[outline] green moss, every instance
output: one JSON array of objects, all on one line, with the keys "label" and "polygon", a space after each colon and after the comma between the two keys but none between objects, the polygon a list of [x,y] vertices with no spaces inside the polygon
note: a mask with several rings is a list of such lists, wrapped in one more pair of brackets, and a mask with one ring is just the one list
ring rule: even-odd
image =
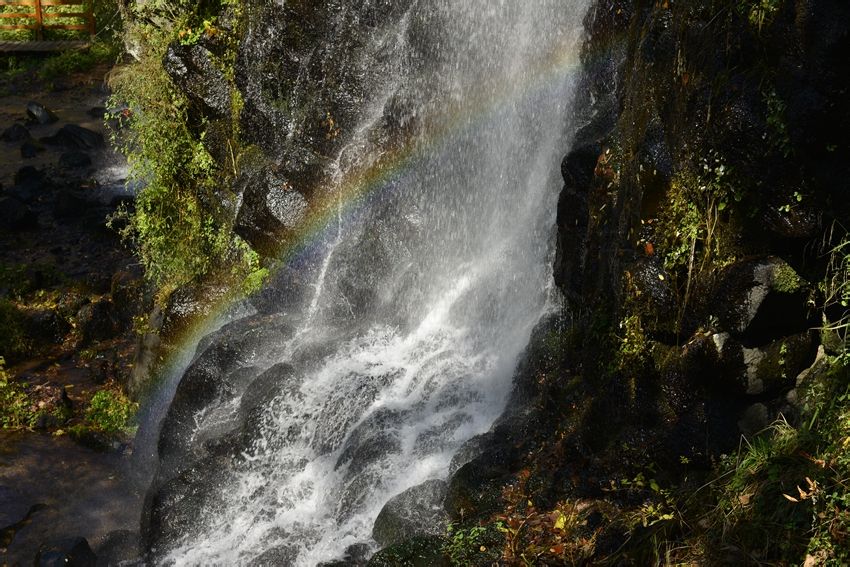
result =
[{"label": "green moss", "polygon": [[788,265],[783,263],[774,271],[774,278],[772,286],[776,291],[783,293],[794,293],[800,291],[805,282],[796,272],[795,270]]}]

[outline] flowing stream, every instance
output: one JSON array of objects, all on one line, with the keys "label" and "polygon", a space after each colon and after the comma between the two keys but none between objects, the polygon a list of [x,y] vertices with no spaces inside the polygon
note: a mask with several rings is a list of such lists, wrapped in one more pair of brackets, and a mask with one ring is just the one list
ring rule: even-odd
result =
[{"label": "flowing stream", "polygon": [[[387,25],[376,27],[360,51],[346,54],[346,66],[373,79],[360,104],[359,123],[325,177],[321,197],[330,204],[320,231],[306,235],[311,253],[298,256],[296,269],[309,281],[302,296],[276,311],[244,316],[203,340],[163,428],[160,506],[156,555],[162,562],[177,564],[290,564],[310,566],[338,558],[353,544],[370,544],[373,521],[389,498],[428,479],[447,479],[453,457],[467,440],[488,430],[505,408],[517,362],[536,323],[556,302],[551,273],[552,239],[562,160],[573,128],[570,112],[587,0],[415,0]],[[179,405],[198,395],[180,392],[205,376],[202,405],[181,422]],[[361,2],[338,2],[340,25],[356,25]]]}]

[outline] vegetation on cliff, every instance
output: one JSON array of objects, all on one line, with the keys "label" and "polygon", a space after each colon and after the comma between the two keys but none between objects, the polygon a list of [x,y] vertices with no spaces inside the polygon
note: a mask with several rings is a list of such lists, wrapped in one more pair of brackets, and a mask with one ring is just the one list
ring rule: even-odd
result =
[{"label": "vegetation on cliff", "polygon": [[[587,20],[590,37],[584,57],[588,118],[562,168],[566,185],[561,197],[555,278],[568,300],[567,320],[534,338],[509,411],[480,456],[461,468],[451,481],[447,505],[456,523],[444,549],[457,564],[565,564],[796,563],[840,565],[848,561],[847,415],[850,407],[846,353],[848,202],[835,179],[847,177],[848,149],[841,133],[848,122],[839,54],[847,45],[848,7],[826,0],[814,2],[719,0],[697,3],[600,0]],[[484,544],[474,537],[494,531],[504,535]]]},{"label": "vegetation on cliff", "polygon": [[[120,231],[136,248],[151,282],[156,286],[159,299],[164,302],[175,289],[208,280],[244,291],[255,289],[266,273],[259,263],[259,258],[232,230],[237,195],[229,188],[237,171],[240,152],[238,121],[240,110],[238,92],[232,86],[235,53],[241,10],[238,1],[218,5],[186,3],[155,2],[133,5],[127,23],[126,42],[134,47],[134,60],[118,68],[109,82],[114,90],[113,100],[128,106],[115,137],[128,159],[132,176],[142,187],[133,208],[112,219],[115,226],[125,223]],[[201,42],[215,42],[218,55],[215,60],[234,95],[227,129],[212,142],[209,133],[210,124],[185,92],[176,87],[163,64],[169,49],[176,45],[191,46]],[[227,159],[215,159],[209,151],[211,142],[221,148]]]}]

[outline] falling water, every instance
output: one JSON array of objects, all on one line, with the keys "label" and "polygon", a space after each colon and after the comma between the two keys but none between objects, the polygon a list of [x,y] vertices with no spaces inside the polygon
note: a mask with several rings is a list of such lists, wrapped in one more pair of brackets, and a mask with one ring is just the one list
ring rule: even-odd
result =
[{"label": "falling water", "polygon": [[[303,297],[275,313],[257,314],[235,321],[204,341],[183,382],[202,381],[203,404],[180,423],[178,405],[196,394],[178,394],[160,440],[161,469],[154,556],[178,564],[245,564],[259,558],[308,566],[340,557],[351,544],[371,542],[372,523],[389,498],[428,479],[446,479],[452,458],[465,441],[488,430],[505,408],[516,363],[536,323],[552,305],[551,242],[559,184],[559,162],[567,150],[577,54],[587,0],[411,0],[401,17],[374,31],[360,52],[347,54],[347,65],[375,79],[361,106],[359,124],[325,176],[324,190],[335,208],[313,244],[314,255],[297,267],[313,279]],[[339,17],[352,21],[359,7],[340,9]]]}]

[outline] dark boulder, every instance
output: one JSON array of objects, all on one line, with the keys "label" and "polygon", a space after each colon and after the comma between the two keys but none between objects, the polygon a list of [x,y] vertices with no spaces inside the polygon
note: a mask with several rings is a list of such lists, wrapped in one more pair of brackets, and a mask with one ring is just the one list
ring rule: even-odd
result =
[{"label": "dark boulder", "polygon": [[47,187],[46,176],[44,171],[32,166],[24,166],[17,171],[14,176],[14,181],[17,186],[35,192],[43,191]]},{"label": "dark boulder", "polygon": [[4,130],[0,136],[3,141],[12,143],[27,140],[30,138],[30,132],[25,126],[16,123]]},{"label": "dark boulder", "polygon": [[104,139],[102,134],[94,131],[87,128],[72,124],[67,124],[61,128],[57,133],[52,136],[42,138],[41,141],[49,145],[59,146],[71,149],[89,150],[98,149],[104,145]]},{"label": "dark boulder", "polygon": [[93,164],[91,158],[87,153],[80,151],[69,151],[71,152],[66,152],[60,155],[59,160],[59,167],[63,169],[76,169],[89,167]]},{"label": "dark boulder", "polygon": [[35,561],[35,565],[39,567],[96,567],[97,563],[97,558],[91,549],[86,539],[81,537],[60,540],[56,542],[42,546],[37,555]]},{"label": "dark boulder", "polygon": [[111,338],[118,330],[112,315],[112,302],[105,298],[98,301],[83,306],[77,314],[77,326],[81,331],[83,343],[87,343],[97,340],[103,340]]},{"label": "dark boulder", "polygon": [[372,534],[374,539],[382,546],[392,545],[419,535],[442,535],[449,519],[442,505],[447,491],[447,486],[445,481],[434,479],[413,487],[392,498],[385,504],[375,521]]},{"label": "dark boulder", "polygon": [[814,333],[809,330],[799,334],[781,339],[759,348],[743,348],[743,357],[746,375],[747,394],[754,395],[782,395],[795,386],[795,382],[798,375],[813,363],[817,350],[817,345]]},{"label": "dark boulder", "polygon": [[34,102],[28,102],[26,110],[27,114],[31,122],[42,125],[46,124],[50,124],[58,121],[58,117],[50,110],[40,103]]},{"label": "dark boulder", "polygon": [[45,151],[45,147],[41,144],[33,140],[26,140],[20,147],[21,157],[25,159],[30,159],[36,157],[40,153]]},{"label": "dark boulder", "polygon": [[150,553],[147,564],[158,565],[165,563],[156,555],[165,551],[198,524],[198,515],[206,506],[219,505],[223,496],[221,478],[232,465],[233,455],[210,456],[184,471],[177,476],[167,480],[157,477],[154,486],[147,495],[142,514],[142,548]]},{"label": "dark boulder", "polygon": [[168,48],[162,62],[163,67],[178,88],[186,94],[194,104],[198,106],[204,116],[208,118],[225,118],[230,116],[232,110],[229,84],[219,67],[214,62],[214,55],[204,47],[198,44],[189,46],[176,44],[172,44]]},{"label": "dark boulder", "polygon": [[28,330],[33,339],[45,343],[61,343],[64,337],[71,329],[70,325],[55,309],[39,309],[31,312],[28,318]]},{"label": "dark boulder", "polygon": [[37,224],[37,216],[23,201],[11,196],[0,197],[0,230],[17,230],[35,228]]},{"label": "dark boulder", "polygon": [[711,304],[719,323],[720,328],[740,337],[745,346],[754,347],[766,344],[779,338],[802,332],[811,326],[806,302],[805,291],[807,284],[783,259],[772,257],[742,260],[724,270],[717,285]]}]

